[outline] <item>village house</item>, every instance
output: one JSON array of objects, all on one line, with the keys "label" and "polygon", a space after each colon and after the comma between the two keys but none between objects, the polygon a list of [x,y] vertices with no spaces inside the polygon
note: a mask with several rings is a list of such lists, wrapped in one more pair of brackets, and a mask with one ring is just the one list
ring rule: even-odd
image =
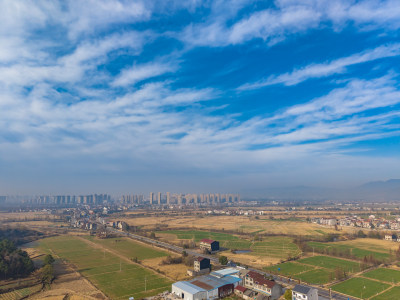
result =
[{"label": "village house", "polygon": [[208,252],[212,252],[219,251],[219,242],[214,240],[208,239],[202,239],[200,242],[200,249],[210,251]]},{"label": "village house", "polygon": [[302,285],[297,285],[293,288],[292,293],[292,300],[318,300],[318,293],[317,289],[310,287]]},{"label": "village house", "polygon": [[253,289],[255,291],[260,292],[268,296],[272,299],[277,299],[281,296],[282,292],[282,286],[273,281],[266,279],[262,274],[252,271],[248,271],[244,276],[244,285],[245,287]]}]

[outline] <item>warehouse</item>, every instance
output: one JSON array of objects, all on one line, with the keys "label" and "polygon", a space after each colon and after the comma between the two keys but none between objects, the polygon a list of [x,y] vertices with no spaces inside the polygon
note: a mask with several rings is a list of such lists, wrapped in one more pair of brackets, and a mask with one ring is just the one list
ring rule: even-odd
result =
[{"label": "warehouse", "polygon": [[234,289],[237,285],[241,283],[241,279],[239,277],[230,275],[225,275],[224,272],[213,272],[214,274],[207,275],[201,276],[189,281],[182,281],[172,284],[172,293],[182,299],[187,300],[213,299],[222,298],[229,295],[233,293]]}]

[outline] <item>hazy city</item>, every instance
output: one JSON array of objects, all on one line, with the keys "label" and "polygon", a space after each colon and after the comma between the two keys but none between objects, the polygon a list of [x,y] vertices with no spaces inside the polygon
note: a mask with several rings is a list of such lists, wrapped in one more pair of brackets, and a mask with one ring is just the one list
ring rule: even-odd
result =
[{"label": "hazy city", "polygon": [[190,0],[184,1],[172,0],[0,0],[0,300],[36,299],[55,300],[217,300],[400,300],[400,0]]}]

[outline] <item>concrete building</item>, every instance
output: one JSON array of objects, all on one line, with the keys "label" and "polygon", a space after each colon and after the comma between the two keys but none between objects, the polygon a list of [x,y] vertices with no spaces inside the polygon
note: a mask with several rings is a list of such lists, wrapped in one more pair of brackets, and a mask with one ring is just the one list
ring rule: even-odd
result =
[{"label": "concrete building", "polygon": [[302,285],[297,285],[293,288],[292,293],[292,300],[318,300],[318,293],[317,289],[310,287]]},{"label": "concrete building", "polygon": [[210,261],[210,259],[203,257],[197,257],[194,261],[194,271],[199,272],[200,272],[203,270],[207,270],[209,271],[211,266]]},{"label": "concrete building", "polygon": [[219,242],[214,240],[208,239],[202,239],[200,242],[200,249],[203,249],[208,251],[211,252],[219,251]]},{"label": "concrete building", "polygon": [[157,196],[158,204],[159,205],[161,205],[161,192],[158,192],[158,198]]},{"label": "concrete building", "polygon": [[167,203],[168,205],[171,204],[170,192],[168,192],[166,193],[167,197]]}]

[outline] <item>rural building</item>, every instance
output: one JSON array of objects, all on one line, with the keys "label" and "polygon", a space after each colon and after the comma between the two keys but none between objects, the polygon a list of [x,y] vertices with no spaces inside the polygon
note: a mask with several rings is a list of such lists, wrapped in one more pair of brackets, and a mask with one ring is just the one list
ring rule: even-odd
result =
[{"label": "rural building", "polygon": [[190,276],[195,276],[208,273],[211,269],[210,259],[203,257],[197,257],[194,261],[194,268],[192,271],[191,269],[187,270],[187,274]]},{"label": "rural building", "polygon": [[210,259],[203,257],[197,257],[194,261],[194,271],[199,272],[200,272],[203,270],[207,269],[207,271],[209,271],[211,266],[210,261]]},{"label": "rural building", "polygon": [[238,287],[235,287],[234,293],[238,296],[243,298],[244,293],[246,292],[247,288],[244,287],[240,285],[236,286]]},{"label": "rural building", "polygon": [[208,239],[202,239],[200,242],[200,249],[202,249],[206,250],[210,252],[214,252],[219,250],[219,242],[214,240]]},{"label": "rural building", "polygon": [[302,285],[297,285],[293,288],[292,293],[292,300],[318,300],[318,293],[317,289],[310,287]]},{"label": "rural building", "polygon": [[282,286],[273,281],[266,279],[262,274],[252,271],[248,271],[244,276],[244,285],[245,287],[253,289],[255,291],[265,295],[271,297],[271,299],[278,299],[282,294]]},{"label": "rural building", "polygon": [[197,277],[189,281],[182,281],[172,284],[172,293],[178,297],[185,300],[194,300],[213,299],[226,297],[234,292],[234,288],[240,284],[241,280],[238,276],[226,275],[232,273],[229,271],[220,270],[220,271],[213,272],[210,274]]}]

